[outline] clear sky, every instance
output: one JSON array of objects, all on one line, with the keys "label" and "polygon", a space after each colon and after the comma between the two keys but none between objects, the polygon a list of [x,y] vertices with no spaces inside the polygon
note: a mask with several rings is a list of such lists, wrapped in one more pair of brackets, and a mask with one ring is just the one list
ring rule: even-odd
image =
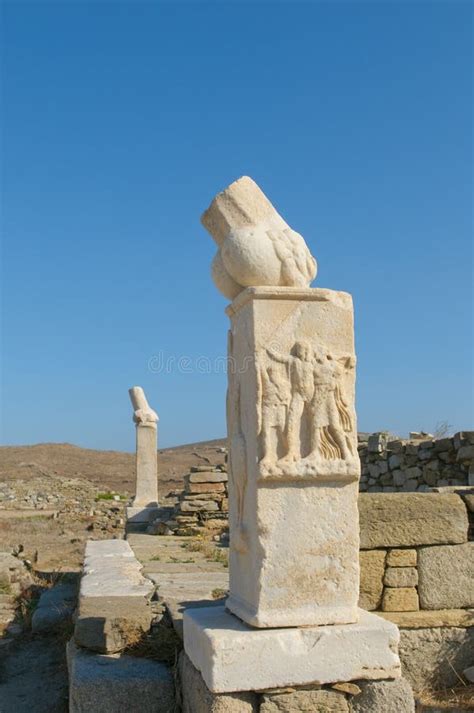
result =
[{"label": "clear sky", "polygon": [[[3,443],[69,442],[94,448],[133,450],[134,434],[127,388],[142,384],[159,415],[161,447],[225,435],[225,374],[204,367],[226,353],[226,302],[213,285],[208,272],[215,245],[198,220],[214,194],[243,174],[253,176],[293,228],[302,233],[320,265],[316,286],[347,290],[355,296],[358,366],[357,402],[360,431],[389,429],[402,435],[446,420],[457,430],[472,426],[472,54],[472,3],[455,1],[337,2],[2,2],[3,278]],[[159,357],[188,360],[162,372]]]}]

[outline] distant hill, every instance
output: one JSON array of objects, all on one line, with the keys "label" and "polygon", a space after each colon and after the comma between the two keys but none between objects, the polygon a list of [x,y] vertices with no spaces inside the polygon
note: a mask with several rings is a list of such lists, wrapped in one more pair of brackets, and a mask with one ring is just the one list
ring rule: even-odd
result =
[{"label": "distant hill", "polygon": [[[71,478],[83,478],[93,482],[99,489],[134,492],[135,474],[135,454],[116,451],[105,451],[83,448],[67,443],[46,443],[27,446],[0,446],[0,481],[23,480],[39,476],[49,476]],[[225,438],[183,445],[158,450],[158,463],[159,481],[166,486],[163,490],[169,490],[175,482],[179,484],[192,465],[215,464],[224,462],[225,456],[222,450],[226,443]]]}]

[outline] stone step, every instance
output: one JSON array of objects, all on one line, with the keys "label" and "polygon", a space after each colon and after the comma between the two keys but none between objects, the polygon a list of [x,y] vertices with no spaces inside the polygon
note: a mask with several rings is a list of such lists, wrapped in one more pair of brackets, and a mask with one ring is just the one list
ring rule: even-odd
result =
[{"label": "stone step", "polygon": [[166,665],[149,659],[120,655],[102,655],[85,651],[77,646],[71,640],[67,646],[70,696],[69,713],[83,713],[88,710],[97,713],[128,713],[138,710],[142,713],[169,713],[175,709],[174,679],[171,671]]},{"label": "stone step", "polygon": [[89,541],[86,546],[84,569],[80,587],[79,606],[74,635],[76,643],[86,648],[103,653],[115,653],[121,651],[131,643],[137,641],[150,627],[152,614],[149,602],[155,588],[153,582],[142,575],[142,567],[134,555],[130,545],[125,540],[106,540],[102,541]]}]

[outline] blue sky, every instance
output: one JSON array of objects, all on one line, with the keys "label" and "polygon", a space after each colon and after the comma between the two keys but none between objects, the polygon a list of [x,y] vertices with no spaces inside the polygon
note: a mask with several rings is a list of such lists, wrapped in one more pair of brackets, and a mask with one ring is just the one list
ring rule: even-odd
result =
[{"label": "blue sky", "polygon": [[472,135],[472,4],[451,2],[62,2],[2,2],[3,277],[3,443],[70,442],[94,448],[132,450],[135,442],[127,387],[142,384],[160,417],[160,446],[224,436],[225,375],[191,370],[155,373],[148,365],[154,356],[214,359],[226,353],[225,303],[208,276],[215,245],[198,220],[214,194],[242,174],[253,176],[294,229],[303,234],[320,266],[316,286],[347,290],[355,296],[358,366],[357,404],[360,430],[388,429],[401,434],[447,421],[456,429],[472,427]]}]

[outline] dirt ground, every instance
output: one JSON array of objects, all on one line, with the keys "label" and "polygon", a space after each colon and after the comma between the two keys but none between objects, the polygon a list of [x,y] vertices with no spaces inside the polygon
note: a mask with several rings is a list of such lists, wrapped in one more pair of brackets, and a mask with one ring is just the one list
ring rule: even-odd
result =
[{"label": "dirt ground", "polygon": [[[125,507],[134,490],[135,470],[135,454],[112,451],[97,451],[66,444],[40,444],[31,446],[0,447],[0,552],[14,553],[26,562],[40,582],[67,572],[80,572],[86,539],[123,537],[125,524]],[[6,588],[2,589],[0,580],[0,713],[65,713],[68,709],[68,690],[65,645],[71,631],[64,631],[46,636],[32,633],[26,620],[17,609],[16,619],[12,622],[15,634],[8,633],[8,606],[2,623],[1,599],[17,600]],[[217,440],[158,451],[159,491],[161,504],[172,504],[174,493],[182,488],[183,477],[193,465],[216,464],[224,462],[224,440]]]},{"label": "dirt ground", "polygon": [[61,713],[68,713],[68,685],[64,638],[55,636],[47,637],[36,637],[26,634],[10,645],[7,652],[0,654],[0,713]]}]

